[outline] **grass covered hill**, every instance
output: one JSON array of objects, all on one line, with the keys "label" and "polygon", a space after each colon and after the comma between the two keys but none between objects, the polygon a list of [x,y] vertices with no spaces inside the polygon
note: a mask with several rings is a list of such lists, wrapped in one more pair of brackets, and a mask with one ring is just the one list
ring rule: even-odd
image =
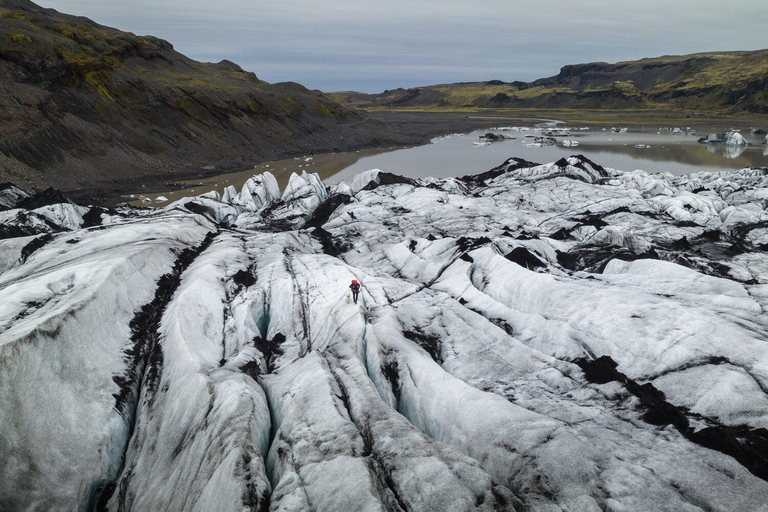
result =
[{"label": "grass covered hill", "polygon": [[65,15],[24,0],[0,0],[0,181],[11,181],[31,190],[49,186],[72,190],[142,175],[168,175],[219,162],[240,162],[309,152],[391,143],[378,125],[326,95],[294,83],[269,84],[227,60],[215,64],[196,62],[175,51],[169,42],[150,36],[139,36],[100,25],[86,18]]},{"label": "grass covered hill", "polygon": [[678,56],[666,56],[612,64],[593,63],[564,66],[558,75],[530,82],[507,82],[496,81],[439,85],[406,89],[396,89],[373,95],[351,92],[335,93],[336,97],[355,107],[392,109],[401,108],[416,109],[509,108],[634,109],[673,109],[694,110],[730,114],[746,112],[768,114],[768,50],[755,51],[708,53]]}]

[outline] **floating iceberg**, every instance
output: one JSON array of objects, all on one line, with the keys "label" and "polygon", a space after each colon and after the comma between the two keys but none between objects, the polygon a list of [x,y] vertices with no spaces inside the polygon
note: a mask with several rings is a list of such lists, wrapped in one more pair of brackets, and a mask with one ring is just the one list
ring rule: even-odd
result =
[{"label": "floating iceberg", "polygon": [[547,136],[553,137],[557,137],[570,136],[570,130],[563,128],[554,128],[550,129],[542,130],[542,135]]},{"label": "floating iceberg", "polygon": [[541,136],[534,136],[533,141],[527,144],[528,147],[537,147],[552,146],[557,144],[557,140],[553,137]]},{"label": "floating iceberg", "polygon": [[731,132],[726,135],[724,142],[725,145],[734,146],[747,146],[748,144],[747,140],[739,133],[735,132]]},{"label": "floating iceberg", "polygon": [[735,131],[724,133],[711,133],[706,136],[699,139],[699,143],[714,144],[733,146],[747,146],[748,144],[747,140],[741,134]]}]

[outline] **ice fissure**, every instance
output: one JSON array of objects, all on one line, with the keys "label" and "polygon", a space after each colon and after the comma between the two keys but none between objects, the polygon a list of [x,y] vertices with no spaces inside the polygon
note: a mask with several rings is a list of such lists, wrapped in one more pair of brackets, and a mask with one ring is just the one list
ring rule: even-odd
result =
[{"label": "ice fissure", "polygon": [[407,512],[408,508],[399,495],[391,475],[392,469],[373,450],[374,443],[370,428],[366,425],[360,425],[354,418],[351,408],[349,395],[344,384],[337,374],[334,374],[341,393],[340,397],[345,406],[347,413],[355,424],[363,440],[363,447],[360,455],[367,459],[370,471],[375,479],[376,487],[380,497],[381,502],[387,512]]},{"label": "ice fissure", "polygon": [[[128,450],[135,428],[141,404],[151,402],[158,385],[163,363],[163,353],[159,341],[159,329],[162,316],[180,283],[182,274],[195,258],[208,248],[218,233],[210,232],[198,246],[183,249],[176,260],[171,271],[159,278],[153,300],[141,307],[129,324],[131,332],[131,345],[124,353],[129,362],[126,374],[112,377],[121,392],[114,394],[115,406],[126,423],[127,436],[124,446],[118,449],[110,448],[109,452],[121,452],[117,474],[110,480],[99,483],[89,501],[88,507],[98,511],[103,511],[116,490],[117,481],[122,477]],[[120,494],[119,499],[123,501],[124,497]]]},{"label": "ice fissure", "polygon": [[[154,396],[141,396],[134,434],[130,441],[126,458],[126,467],[117,482],[117,491],[108,503],[109,509],[125,510],[149,508],[152,504],[163,503],[165,509],[180,507],[186,510],[208,510],[212,507],[237,510],[244,505],[251,510],[261,510],[269,506],[271,492],[264,464],[271,423],[265,394],[257,381],[258,374],[250,369],[257,351],[249,341],[256,328],[236,322],[249,306],[249,289],[236,281],[234,276],[249,262],[241,240],[229,232],[223,232],[203,247],[181,276],[171,302],[167,305],[158,328],[163,354],[177,361],[180,356],[190,357],[182,364],[165,364]],[[155,478],[168,472],[193,477],[190,481],[156,482]],[[219,307],[228,298],[231,305],[231,312]],[[209,450],[222,454],[222,459],[211,458]],[[194,488],[196,478],[206,484],[201,488]],[[219,503],[223,492],[230,498],[226,503]],[[201,315],[206,310],[213,312],[218,303],[217,314]],[[181,496],[174,496],[176,490],[182,490]],[[226,356],[219,360],[223,348]]]},{"label": "ice fissure", "polygon": [[[410,179],[374,170],[329,188],[314,174],[293,175],[282,193],[271,175],[256,176],[241,189],[183,199],[159,210],[87,210],[65,203],[13,209],[17,199],[3,196],[0,284],[0,411],[0,509],[9,510],[327,511],[604,510],[761,510],[768,501],[765,467],[768,420],[768,318],[766,172],[756,169],[678,177],[612,170],[576,155],[545,166],[513,159],[485,174],[459,179]],[[363,286],[358,304],[347,294],[352,278]]]},{"label": "ice fissure", "polygon": [[645,411],[641,418],[650,424],[662,426],[672,425],[686,438],[695,443],[731,456],[757,476],[768,481],[768,430],[763,428],[757,429],[743,425],[735,426],[727,426],[698,414],[693,414],[685,408],[673,405],[667,401],[664,394],[649,383],[641,384],[618,371],[618,364],[608,356],[590,360],[582,358],[574,361],[584,372],[588,381],[599,384],[604,384],[615,381],[620,383],[633,395],[637,397]]}]

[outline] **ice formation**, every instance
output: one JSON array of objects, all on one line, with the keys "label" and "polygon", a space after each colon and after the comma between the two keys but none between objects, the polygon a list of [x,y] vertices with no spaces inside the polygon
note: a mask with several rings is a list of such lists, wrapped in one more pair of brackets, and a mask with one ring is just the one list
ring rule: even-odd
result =
[{"label": "ice formation", "polygon": [[739,132],[731,131],[732,132],[720,133],[711,133],[706,136],[699,139],[699,143],[716,144],[731,146],[748,146],[748,141]]},{"label": "ice formation", "polygon": [[[677,177],[607,169],[580,156],[544,165],[513,159],[484,174],[462,178],[411,179],[376,170],[327,188],[315,174],[294,175],[282,194],[270,173],[255,177],[242,188],[180,200],[156,210],[84,208],[67,203],[35,204],[31,196],[11,186],[0,191],[0,510],[327,511],[387,510],[690,511],[768,510],[768,260],[768,170],[752,169]],[[361,304],[349,303],[345,293],[352,278],[362,283]]]}]

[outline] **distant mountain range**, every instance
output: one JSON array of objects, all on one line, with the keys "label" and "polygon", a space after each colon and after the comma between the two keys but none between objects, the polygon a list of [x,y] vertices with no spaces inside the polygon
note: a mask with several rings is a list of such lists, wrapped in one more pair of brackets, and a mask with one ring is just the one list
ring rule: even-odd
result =
[{"label": "distant mountain range", "polygon": [[394,109],[528,108],[589,109],[672,109],[695,110],[728,114],[745,112],[768,113],[768,50],[706,53],[677,56],[666,56],[612,64],[600,62],[564,66],[558,75],[529,82],[507,82],[497,81],[449,84],[390,90],[377,94],[342,92],[332,94],[352,107]]},{"label": "distant mountain range", "polygon": [[94,23],[89,19],[62,14],[52,9],[44,9],[27,0],[0,0],[0,181],[11,181],[31,190],[51,185],[70,191],[143,175],[171,175],[219,162],[245,162],[324,150],[357,148],[363,145],[387,145],[404,141],[396,135],[388,138],[386,126],[365,117],[323,94],[294,83],[268,84],[228,60],[213,64],[196,62],[175,51],[169,42],[150,36],[138,36]]}]

